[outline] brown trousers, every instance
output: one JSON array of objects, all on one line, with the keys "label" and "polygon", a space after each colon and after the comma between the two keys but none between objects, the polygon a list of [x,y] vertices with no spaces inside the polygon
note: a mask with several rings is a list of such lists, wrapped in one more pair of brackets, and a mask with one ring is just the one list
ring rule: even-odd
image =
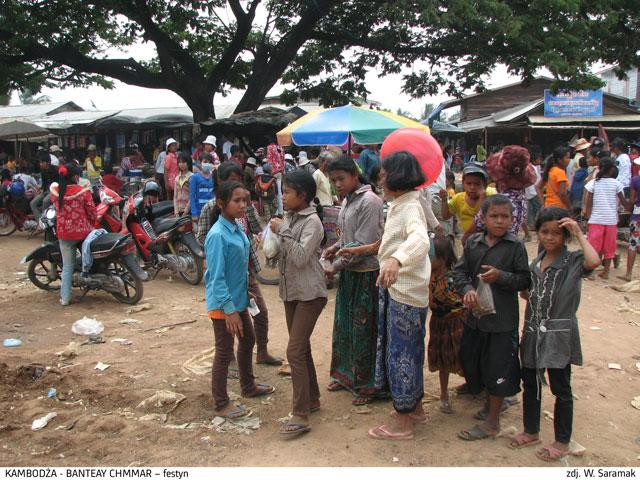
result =
[{"label": "brown trousers", "polygon": [[267,352],[268,336],[268,309],[261,291],[260,286],[253,273],[250,270],[249,275],[249,284],[248,288],[250,296],[253,296],[260,311],[258,315],[254,316],[253,319],[256,341],[258,355]]},{"label": "brown trousers", "polygon": [[[234,336],[227,331],[225,320],[212,320],[215,339],[215,351],[212,370],[212,393],[217,409],[225,408],[229,403],[229,399],[227,391],[227,377],[229,364],[234,359]],[[250,392],[254,389],[255,385],[252,367],[252,354],[255,341],[254,331],[250,316],[246,310],[239,313],[242,321],[243,329],[243,335],[239,340],[237,360],[239,372],[241,389],[243,394]]]},{"label": "brown trousers", "polygon": [[293,414],[299,416],[308,416],[310,412],[310,405],[319,401],[320,394],[315,367],[312,355],[310,339],[319,315],[327,302],[327,298],[320,297],[310,301],[285,301],[284,303],[287,326],[289,333],[289,341],[287,347],[287,358],[291,368],[291,372],[293,388]]}]

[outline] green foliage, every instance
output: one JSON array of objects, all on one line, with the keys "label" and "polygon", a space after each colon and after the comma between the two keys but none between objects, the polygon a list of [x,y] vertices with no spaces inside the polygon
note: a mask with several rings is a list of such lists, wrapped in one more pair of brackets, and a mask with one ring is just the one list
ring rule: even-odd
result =
[{"label": "green foliage", "polygon": [[[507,66],[509,72],[529,81],[542,68],[548,68],[556,80],[553,88],[597,88],[602,84],[590,71],[597,61],[617,65],[619,74],[640,63],[640,21],[637,11],[637,0],[484,0],[312,0],[3,0],[0,16],[0,91],[8,88],[38,92],[42,86],[100,85],[111,88],[113,79],[148,88],[168,88],[184,98],[198,120],[214,115],[212,98],[233,88],[246,89],[239,110],[255,109],[270,89],[280,80],[285,87],[282,101],[294,103],[299,98],[319,98],[323,105],[338,105],[368,95],[364,78],[369,71],[381,76],[412,70],[403,77],[403,92],[418,97],[444,92],[457,96],[468,89],[482,90],[487,77],[499,63]],[[154,45],[156,56],[148,60],[129,59],[126,50],[141,44]]]}]

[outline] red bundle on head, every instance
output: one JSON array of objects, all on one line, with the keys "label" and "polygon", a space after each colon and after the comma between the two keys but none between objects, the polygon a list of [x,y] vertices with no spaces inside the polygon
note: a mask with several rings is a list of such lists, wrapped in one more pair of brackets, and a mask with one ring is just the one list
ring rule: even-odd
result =
[{"label": "red bundle on head", "polygon": [[499,152],[495,154],[490,155],[486,162],[486,169],[491,178],[495,181],[499,191],[506,189],[520,189],[525,188],[535,183],[536,178],[536,174],[533,166],[530,162],[530,156],[528,150],[523,147],[515,145],[508,145]]},{"label": "red bundle on head", "polygon": [[58,172],[59,174],[66,177],[68,173],[66,166],[62,165],[60,167],[59,165]]}]

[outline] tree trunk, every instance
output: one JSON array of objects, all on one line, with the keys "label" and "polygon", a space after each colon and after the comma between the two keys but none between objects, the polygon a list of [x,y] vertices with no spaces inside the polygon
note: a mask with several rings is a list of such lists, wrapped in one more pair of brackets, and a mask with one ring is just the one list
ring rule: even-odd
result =
[{"label": "tree trunk", "polygon": [[206,83],[202,85],[195,85],[191,82],[186,89],[176,89],[175,93],[179,95],[187,104],[192,111],[194,123],[198,123],[210,119],[215,119],[215,109],[213,104],[214,96],[214,92],[207,92]]}]

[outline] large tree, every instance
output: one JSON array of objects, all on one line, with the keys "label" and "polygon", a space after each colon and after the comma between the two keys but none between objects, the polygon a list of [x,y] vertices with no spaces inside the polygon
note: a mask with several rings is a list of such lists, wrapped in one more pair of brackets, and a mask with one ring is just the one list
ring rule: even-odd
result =
[{"label": "large tree", "polygon": [[[142,87],[173,90],[191,107],[196,121],[215,116],[213,97],[234,88],[245,90],[236,111],[255,110],[278,80],[286,87],[283,98],[293,102],[298,96],[320,98],[323,104],[330,105],[366,96],[365,74],[371,70],[382,76],[411,67],[411,73],[404,75],[403,91],[418,97],[444,90],[453,95],[468,89],[483,89],[487,74],[499,63],[506,65],[510,72],[528,81],[544,66],[555,76],[559,88],[601,86],[590,70],[596,61],[617,65],[620,73],[640,63],[640,27],[636,0],[451,0],[306,0],[3,0],[0,10],[0,85],[36,92],[42,87],[98,84],[110,88],[113,79]],[[135,59],[119,53],[141,43],[153,44],[156,54],[151,60]]]}]

